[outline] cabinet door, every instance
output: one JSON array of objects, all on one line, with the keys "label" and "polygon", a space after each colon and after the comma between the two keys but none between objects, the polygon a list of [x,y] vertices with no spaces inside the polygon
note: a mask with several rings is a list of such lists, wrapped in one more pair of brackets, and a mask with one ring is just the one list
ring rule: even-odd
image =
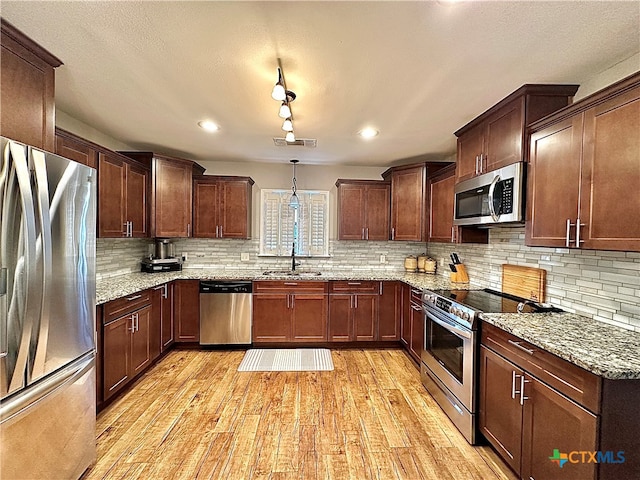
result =
[{"label": "cabinet door", "polygon": [[164,285],[162,285],[152,289],[151,296],[152,301],[151,308],[150,335],[150,352],[151,360],[154,360],[159,357],[162,351],[161,326],[162,322],[163,304]]},{"label": "cabinet door", "polygon": [[220,203],[219,222],[221,230],[220,235],[223,238],[227,238],[246,239],[250,238],[251,184],[245,180],[225,180],[219,181],[220,197]]},{"label": "cabinet door", "polygon": [[126,221],[132,222],[132,236],[140,238],[149,237],[149,232],[148,201],[149,171],[141,166],[128,164],[126,170]]},{"label": "cabinet door", "polygon": [[[338,240],[360,240],[365,239],[365,199],[366,185],[357,185],[341,184],[338,189]],[[386,234],[388,239],[388,220]]]},{"label": "cabinet door", "polygon": [[485,145],[481,168],[483,173],[514,163],[523,161],[524,103],[524,96],[506,105],[494,113],[486,120]]},{"label": "cabinet door", "polygon": [[455,177],[452,173],[449,177],[433,179],[429,182],[430,198],[429,233],[428,242],[445,242],[450,243],[454,240],[453,229],[454,205],[454,195]]},{"label": "cabinet door", "polygon": [[392,184],[391,188],[392,200],[392,240],[417,241],[423,241],[423,225],[424,209],[425,169],[423,165],[392,172]]},{"label": "cabinet door", "polygon": [[353,340],[358,341],[373,341],[376,337],[376,329],[378,317],[378,311],[379,295],[353,294],[353,301],[352,317],[353,321]]},{"label": "cabinet door", "polygon": [[368,240],[385,241],[389,240],[390,204],[390,185],[368,185],[365,190],[366,217],[365,222],[366,231],[365,238]]},{"label": "cabinet door", "polygon": [[54,68],[62,64],[59,60],[3,21],[1,26],[2,30],[0,61],[0,83],[2,87],[0,91],[0,135],[49,151],[55,151],[55,137],[54,133],[55,121],[54,115],[55,107],[54,97],[55,89]]},{"label": "cabinet door", "polygon": [[530,164],[528,172],[527,217],[525,232],[525,244],[531,246],[565,247],[568,236],[574,246],[575,234],[575,226],[567,232],[567,220],[575,224],[578,214],[578,207],[581,164],[582,116],[576,116],[534,133],[531,137]]},{"label": "cabinet door", "polygon": [[402,305],[401,328],[401,342],[408,348],[411,341],[411,309],[410,294],[411,290],[409,286],[403,283],[401,288],[402,294]]},{"label": "cabinet door", "polygon": [[135,330],[131,333],[131,368],[132,377],[146,368],[151,363],[151,350],[150,352],[151,341],[150,337],[151,331],[151,316],[152,310],[150,305],[135,312],[134,317]]},{"label": "cabinet door", "polygon": [[424,319],[423,321],[424,314],[421,308],[416,305],[411,305],[411,340],[409,344],[410,350],[409,350],[413,357],[419,362],[421,361],[421,356],[424,340]]},{"label": "cabinet door", "polygon": [[401,298],[400,283],[387,281],[382,283],[382,291],[379,300],[378,327],[378,332],[377,339],[383,341],[396,341],[400,339]]},{"label": "cabinet door", "polygon": [[[485,347],[481,345],[479,378],[480,384],[479,419],[479,427],[481,432],[494,447],[505,461],[516,473],[520,473],[521,461],[521,449],[523,410],[520,404],[519,389],[522,370]],[[547,456],[553,455],[551,451]]]},{"label": "cabinet door", "polygon": [[298,342],[327,342],[327,296],[322,294],[294,294],[289,296],[293,312],[291,322],[292,340]]},{"label": "cabinet door", "polygon": [[560,452],[592,452],[598,450],[596,434],[597,430],[597,417],[543,383],[527,375],[528,383],[525,384],[524,416],[522,438],[522,478],[549,479],[562,478],[591,479],[595,478],[597,464],[585,462],[565,464],[561,470],[558,464],[549,460],[556,449]]},{"label": "cabinet door", "polygon": [[334,342],[347,342],[352,340],[352,317],[353,295],[347,294],[340,294],[336,295],[329,295],[329,341]]},{"label": "cabinet door", "polygon": [[274,293],[272,294],[254,294],[252,298],[253,304],[252,308],[253,312],[252,319],[252,342],[287,342],[291,336],[291,322],[290,295],[286,293]]},{"label": "cabinet door", "polygon": [[176,237],[189,237],[191,233],[192,201],[192,166],[160,158],[154,158],[154,209],[155,215],[152,236],[165,238]]},{"label": "cabinet door", "polygon": [[471,178],[479,173],[479,157],[484,151],[484,124],[480,124],[461,135],[457,140],[457,150],[456,177],[457,181],[460,181]]},{"label": "cabinet door", "polygon": [[210,181],[202,182],[196,180],[193,185],[194,189],[194,229],[193,236],[203,238],[217,238],[219,231],[219,183]]},{"label": "cabinet door", "polygon": [[582,177],[580,219],[585,224],[580,231],[580,237],[584,242],[581,247],[592,249],[634,251],[640,251],[640,167],[640,87],[586,110],[584,120],[583,175]]},{"label": "cabinet door", "polygon": [[175,329],[174,324],[174,283],[170,283],[166,285],[162,300],[161,334],[161,351],[164,352],[174,343],[174,333]]},{"label": "cabinet door", "polygon": [[117,156],[104,153],[100,153],[98,165],[98,236],[104,238],[120,238],[124,236],[125,232],[126,188],[125,190],[126,172],[126,165],[124,161]]},{"label": "cabinet door", "polygon": [[91,167],[97,168],[98,164],[98,153],[87,143],[68,137],[65,135],[56,134],[56,146],[55,153],[59,155]]},{"label": "cabinet door", "polygon": [[131,369],[130,366],[131,361],[130,356],[130,341],[132,326],[132,317],[129,315],[111,322],[103,327],[103,397],[105,401],[122,388],[129,381]]},{"label": "cabinet door", "polygon": [[174,301],[175,342],[199,342],[199,280],[179,280],[175,282],[174,291],[175,303]]}]

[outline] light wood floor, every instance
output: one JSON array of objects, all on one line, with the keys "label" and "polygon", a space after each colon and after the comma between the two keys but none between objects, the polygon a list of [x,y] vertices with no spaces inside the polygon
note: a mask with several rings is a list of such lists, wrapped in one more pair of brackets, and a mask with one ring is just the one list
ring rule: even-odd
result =
[{"label": "light wood floor", "polygon": [[335,371],[329,372],[236,372],[245,352],[174,350],[144,375],[133,388],[100,414],[97,421],[98,461],[82,479],[162,479],[166,478],[261,479],[358,479],[511,480],[515,478],[488,447],[471,447],[453,426],[421,385],[418,371],[402,350],[332,350]]}]

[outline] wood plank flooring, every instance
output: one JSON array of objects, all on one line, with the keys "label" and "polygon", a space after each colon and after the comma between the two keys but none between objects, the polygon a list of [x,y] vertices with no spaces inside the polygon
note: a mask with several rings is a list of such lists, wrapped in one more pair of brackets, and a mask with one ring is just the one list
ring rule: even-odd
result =
[{"label": "wood plank flooring", "polygon": [[270,479],[313,479],[512,480],[516,478],[489,447],[471,447],[421,385],[418,371],[402,350],[354,350],[332,350],[335,371],[329,372],[236,372],[244,355],[242,351],[216,351],[174,350],[143,376],[134,387],[101,413],[97,420],[98,461],[82,479]]}]

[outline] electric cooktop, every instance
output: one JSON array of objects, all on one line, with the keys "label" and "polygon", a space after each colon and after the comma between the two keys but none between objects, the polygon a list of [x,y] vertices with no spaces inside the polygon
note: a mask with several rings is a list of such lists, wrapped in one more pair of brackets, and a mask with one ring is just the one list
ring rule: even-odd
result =
[{"label": "electric cooktop", "polygon": [[453,301],[467,306],[480,312],[489,313],[517,313],[518,304],[526,302],[521,313],[562,312],[559,308],[546,304],[537,303],[523,298],[489,289],[483,289],[481,290],[433,290],[432,292]]}]

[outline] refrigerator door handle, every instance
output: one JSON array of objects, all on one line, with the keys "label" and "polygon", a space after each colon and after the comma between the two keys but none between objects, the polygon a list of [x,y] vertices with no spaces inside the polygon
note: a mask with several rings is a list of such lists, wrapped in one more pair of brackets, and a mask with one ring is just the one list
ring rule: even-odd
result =
[{"label": "refrigerator door handle", "polygon": [[[36,238],[35,211],[32,194],[30,176],[25,149],[21,144],[10,141],[7,146],[13,160],[12,167],[17,178],[18,187],[22,209],[21,227],[22,233],[21,237],[24,247],[24,252],[18,260],[14,278],[20,281],[20,277],[24,277],[24,290],[22,291],[14,285],[14,289],[9,308],[9,316],[22,314],[22,325],[15,364],[11,377],[7,394],[23,387],[25,383],[25,377],[34,318],[38,315],[39,301],[33,283],[36,277]],[[18,307],[17,302],[23,303],[22,308]],[[9,160],[5,156],[5,163]],[[10,156],[6,150],[5,155]]]},{"label": "refrigerator door handle", "polygon": [[[8,318],[5,311],[4,313],[0,318],[0,358],[7,356],[8,350]],[[7,295],[7,268],[0,268],[0,297],[3,297]]]},{"label": "refrigerator door handle", "polygon": [[37,334],[33,367],[31,375],[36,378],[42,375],[44,371],[49,333],[50,311],[48,288],[52,273],[52,255],[51,212],[49,200],[49,192],[45,156],[44,152],[31,148],[31,157],[35,170],[37,201],[37,210],[40,222],[40,235],[36,243],[36,256],[42,260],[41,284],[37,286],[40,291],[40,321]]}]

